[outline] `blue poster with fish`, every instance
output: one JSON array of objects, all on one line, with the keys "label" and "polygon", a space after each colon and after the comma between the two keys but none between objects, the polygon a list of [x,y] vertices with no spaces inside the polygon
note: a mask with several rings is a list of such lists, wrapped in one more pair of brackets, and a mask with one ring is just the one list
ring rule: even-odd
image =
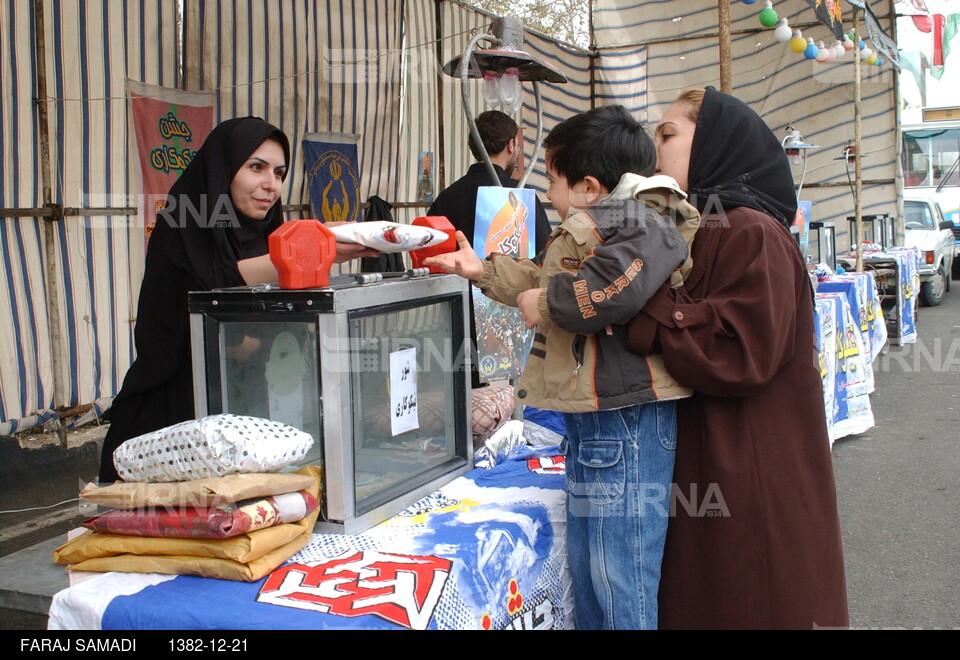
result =
[{"label": "blue poster with fish", "polygon": [[306,183],[309,190],[312,216],[322,222],[358,221],[361,204],[358,147],[359,135],[328,133],[309,133],[304,136],[302,144],[304,152],[306,172]]},{"label": "blue poster with fish", "polygon": [[[496,252],[518,259],[534,258],[535,254],[535,217],[536,193],[531,189],[518,189],[495,186],[478,188],[474,235],[472,245],[480,259]],[[533,340],[533,331],[526,329],[517,309],[489,299],[473,286],[474,314],[477,332],[478,373],[482,383],[518,377],[522,371]]]}]

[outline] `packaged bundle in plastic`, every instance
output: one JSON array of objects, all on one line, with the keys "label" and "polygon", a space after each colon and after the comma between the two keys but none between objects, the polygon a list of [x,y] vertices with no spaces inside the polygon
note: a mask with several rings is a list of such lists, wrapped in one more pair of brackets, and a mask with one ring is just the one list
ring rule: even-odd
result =
[{"label": "packaged bundle in plastic", "polygon": [[449,239],[445,232],[424,226],[401,224],[385,221],[367,221],[356,223],[350,223],[328,227],[339,242],[360,244],[384,253],[408,251],[437,245]]},{"label": "packaged bundle in plastic", "polygon": [[148,508],[110,511],[82,522],[83,526],[94,531],[133,536],[189,538],[228,538],[280,524],[295,522],[305,517],[318,507],[317,497],[305,491],[207,507],[152,507]]},{"label": "packaged bundle in plastic", "polygon": [[558,446],[562,441],[563,435],[559,434],[553,430],[524,418],[523,423],[523,434],[524,438],[529,445],[536,447]]},{"label": "packaged bundle in plastic", "polygon": [[179,482],[149,483],[116,483],[100,486],[89,482],[79,494],[86,502],[107,508],[130,509],[153,507],[210,507],[223,504],[295,492],[309,487],[313,481],[310,476],[297,473],[251,473],[247,474],[236,474]]},{"label": "packaged bundle in plastic", "polygon": [[490,469],[508,460],[518,452],[526,449],[527,445],[523,436],[524,424],[521,420],[512,420],[507,422],[488,438],[480,448],[475,451],[474,465],[478,468]]},{"label": "packaged bundle in plastic", "polygon": [[[88,531],[53,551],[54,561],[76,571],[178,574],[251,582],[261,578],[285,562],[309,542],[319,513],[319,507],[297,522],[279,524],[223,539],[130,536]],[[305,490],[314,498],[319,498],[320,470],[319,466],[308,466],[297,472],[311,478],[311,485]]]},{"label": "packaged bundle in plastic", "polygon": [[497,386],[492,385],[472,390],[472,428],[474,447],[478,448],[509,420],[516,405],[513,398],[514,388],[509,385]]},{"label": "packaged bundle in plastic", "polygon": [[270,472],[277,471],[304,458],[314,443],[309,434],[284,424],[259,418],[225,414],[221,414],[184,422],[127,440],[114,451],[114,463],[121,478],[129,482],[162,482],[183,481],[241,473]]}]

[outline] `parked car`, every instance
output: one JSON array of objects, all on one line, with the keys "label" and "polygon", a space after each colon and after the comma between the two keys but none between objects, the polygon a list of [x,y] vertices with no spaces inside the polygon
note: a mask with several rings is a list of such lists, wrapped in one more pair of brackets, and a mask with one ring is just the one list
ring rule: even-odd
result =
[{"label": "parked car", "polygon": [[931,199],[905,196],[904,206],[905,246],[918,248],[921,252],[920,278],[921,282],[920,301],[927,306],[935,306],[940,304],[946,292],[951,289],[951,276],[954,260],[954,245],[953,224],[945,219],[937,202]]}]

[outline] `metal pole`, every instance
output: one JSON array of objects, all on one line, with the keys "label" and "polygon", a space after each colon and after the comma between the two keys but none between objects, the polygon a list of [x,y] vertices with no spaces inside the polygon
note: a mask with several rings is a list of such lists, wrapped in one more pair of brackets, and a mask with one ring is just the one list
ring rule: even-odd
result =
[{"label": "metal pole", "polygon": [[538,81],[533,81],[537,115],[537,132],[535,145],[529,166],[525,167],[525,171],[518,184],[517,188],[523,190],[531,173],[539,157],[543,140],[543,124],[542,97]]},{"label": "metal pole", "polygon": [[497,186],[502,185],[480,136],[476,125],[472,108],[469,86],[469,65],[475,48],[480,41],[486,41],[495,47],[501,44],[499,40],[489,35],[483,34],[477,34],[470,41],[461,58],[458,75],[461,81],[461,93],[464,111],[473,140],[482,156],[483,161],[492,180],[492,185]]},{"label": "metal pole", "polygon": [[[891,244],[901,246],[905,245],[905,227],[903,203],[903,141],[901,135],[898,131],[895,153],[896,168],[895,173],[895,181],[897,197],[893,243]],[[893,90],[900,90],[900,68],[891,66],[894,80]],[[895,103],[895,121],[898,128],[902,125],[902,108],[900,103]],[[898,39],[897,19],[891,20],[892,38],[896,43]],[[888,15],[893,15],[895,3],[891,0],[888,4]],[[921,89],[921,100],[923,101],[923,89]],[[925,84],[926,75],[922,76]]]},{"label": "metal pole", "polygon": [[[56,285],[57,275],[55,240],[55,223],[63,219],[62,208],[53,204],[49,140],[49,123],[47,109],[46,53],[45,44],[45,25],[43,0],[35,0],[35,52],[37,75],[37,104],[40,150],[40,162],[43,206],[52,211],[49,216],[41,220],[43,227],[45,266],[45,285],[51,352],[53,387],[53,409],[67,399],[60,369],[63,362],[61,340],[61,329],[59,309],[59,293]],[[61,445],[67,449],[67,438],[65,426],[61,424],[57,432]]]},{"label": "metal pole", "polygon": [[593,0],[589,0],[588,5],[588,27],[590,39],[589,47],[590,53],[590,99],[591,109],[596,108],[596,69],[597,65],[598,51],[594,38],[593,11]]},{"label": "metal pole", "polygon": [[437,72],[437,114],[438,120],[437,124],[438,136],[437,156],[436,163],[438,183],[438,190],[446,189],[445,180],[444,106],[443,102],[444,90],[442,65],[444,61],[443,44],[442,11],[442,0],[436,0],[435,5]]},{"label": "metal pole", "polygon": [[201,22],[202,18],[201,4],[196,2],[188,2],[181,0],[182,12],[178,12],[178,22],[181,22],[182,46],[180,62],[181,68],[180,72],[181,88],[185,90],[195,91],[203,89],[203,56],[200,50],[199,36],[202,28]]},{"label": "metal pole", "polygon": [[727,94],[732,94],[731,42],[730,7],[730,0],[718,0],[719,53],[720,77],[720,91]]},{"label": "metal pole", "polygon": [[862,202],[861,137],[862,122],[860,105],[861,101],[861,51],[859,47],[859,18],[856,7],[852,7],[852,20],[855,40],[854,77],[854,138],[855,150],[854,185],[856,260],[856,272],[863,272],[863,258],[862,239],[863,235],[862,218]]}]

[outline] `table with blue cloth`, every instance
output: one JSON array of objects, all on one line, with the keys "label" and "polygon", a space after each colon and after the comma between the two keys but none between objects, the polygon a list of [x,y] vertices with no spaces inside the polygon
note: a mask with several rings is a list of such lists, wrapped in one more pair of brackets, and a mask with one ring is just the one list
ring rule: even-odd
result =
[{"label": "table with blue cloth", "polygon": [[888,336],[877,285],[875,273],[868,271],[864,272],[851,272],[834,275],[818,283],[817,293],[841,293],[847,297],[854,323],[858,326],[866,355],[867,367],[871,384],[869,390],[873,391],[871,366],[880,354],[887,340]]},{"label": "table with blue cloth", "polygon": [[332,629],[548,629],[572,627],[569,580],[565,555],[565,481],[563,457],[554,448],[521,448],[490,469],[474,469],[385,522],[359,535],[314,534],[308,546],[260,581],[247,583],[198,577],[127,573],[96,574],[54,595],[49,618],[50,629],[158,630],[265,629],[279,630]]},{"label": "table with blue cloth", "polygon": [[823,386],[828,433],[831,444],[837,439],[866,431],[875,424],[869,396],[875,389],[873,363],[880,354],[887,340],[887,329],[874,272],[851,272],[828,276],[817,284],[815,323],[821,377]]},{"label": "table with blue cloth", "polygon": [[846,292],[818,292],[815,301],[815,323],[820,373],[823,387],[828,435],[831,445],[837,439],[853,434],[864,432],[874,425],[874,420],[869,395],[873,388],[872,371],[867,368],[869,354],[864,344],[863,335],[852,311],[849,299]]},{"label": "table with blue cloth", "polygon": [[921,259],[921,254],[918,248],[896,247],[886,248],[882,254],[865,258],[865,264],[870,264],[875,259],[893,259],[896,263],[897,278],[896,297],[896,326],[895,331],[890,333],[892,342],[900,345],[917,342],[916,313],[920,288],[919,270]]},{"label": "table with blue cloth", "polygon": [[[864,268],[875,275],[880,300],[887,326],[888,339],[891,344],[900,345],[917,342],[917,332],[915,320],[920,285],[919,274],[920,252],[917,248],[890,247],[882,251],[877,250],[865,252],[863,256]],[[852,267],[854,260],[853,254],[841,260],[848,267]]]}]

